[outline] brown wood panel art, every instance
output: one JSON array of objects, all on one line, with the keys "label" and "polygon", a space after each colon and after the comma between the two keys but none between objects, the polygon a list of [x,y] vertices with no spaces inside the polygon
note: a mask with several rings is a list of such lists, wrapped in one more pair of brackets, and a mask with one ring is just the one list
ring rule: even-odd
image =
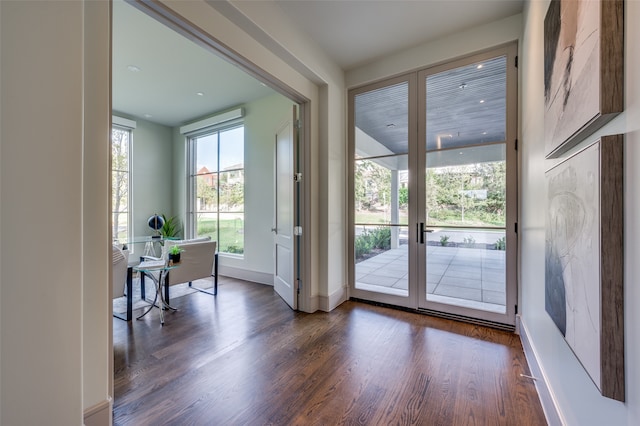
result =
[{"label": "brown wood panel art", "polygon": [[624,285],[623,240],[624,211],[623,194],[623,135],[603,136],[600,141],[601,193],[601,299],[601,383],[600,388],[603,395],[623,402],[625,398],[624,367],[624,304],[623,295]]},{"label": "brown wood panel art", "polygon": [[622,401],[625,397],[624,375],[623,226],[623,135],[604,136],[547,171],[548,202],[546,236],[545,307],[579,361],[604,396]]},{"label": "brown wood panel art", "polygon": [[544,31],[545,134],[545,151],[547,158],[557,158],[609,121],[623,110],[624,58],[624,0],[587,1],[583,0],[552,0],[545,18]]}]

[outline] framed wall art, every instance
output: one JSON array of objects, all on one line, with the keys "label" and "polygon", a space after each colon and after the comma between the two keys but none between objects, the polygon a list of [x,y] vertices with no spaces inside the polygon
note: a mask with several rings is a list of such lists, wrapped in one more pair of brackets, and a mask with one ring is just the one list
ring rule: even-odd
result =
[{"label": "framed wall art", "polygon": [[623,245],[623,135],[603,137],[550,169],[546,174],[548,197],[545,245],[545,308],[563,335],[567,343],[602,394],[607,397],[623,401],[625,389],[624,380]]},{"label": "framed wall art", "polygon": [[623,0],[551,0],[544,22],[544,42],[545,152],[546,158],[557,158],[614,117],[623,110],[624,59],[624,7]]}]

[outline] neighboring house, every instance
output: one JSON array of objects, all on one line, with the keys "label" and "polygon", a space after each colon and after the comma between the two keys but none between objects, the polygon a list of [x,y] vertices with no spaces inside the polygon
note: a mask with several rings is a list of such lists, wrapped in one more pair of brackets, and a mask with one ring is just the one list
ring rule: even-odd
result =
[{"label": "neighboring house", "polygon": [[[108,224],[109,167],[108,138],[110,125],[109,70],[110,63],[109,2],[78,1],[70,2],[0,2],[1,77],[0,239],[0,423],[8,425],[88,425],[108,423],[112,374],[108,283],[109,279]],[[310,300],[304,308],[330,310],[345,299],[346,235],[346,88],[446,60],[518,39],[520,53],[519,86],[520,137],[519,309],[524,340],[542,370],[537,382],[545,408],[550,409],[554,400],[562,421],[569,425],[640,425],[640,373],[634,361],[640,358],[640,324],[635,306],[640,303],[640,268],[636,259],[640,249],[640,197],[635,190],[640,184],[635,165],[640,163],[640,86],[634,80],[640,72],[640,33],[640,1],[625,2],[626,67],[625,112],[596,134],[625,133],[625,221],[626,379],[627,401],[623,404],[601,397],[544,310],[545,204],[544,171],[551,165],[544,158],[543,22],[548,1],[525,1],[523,14],[476,28],[464,29],[446,37],[345,72],[329,61],[307,35],[297,33],[269,2],[225,2],[228,18],[203,0],[188,2],[165,2],[167,20],[179,15],[267,73],[310,102],[312,172],[307,177],[318,190],[312,195],[313,222],[305,233],[313,236]]]},{"label": "neighboring house", "polygon": [[206,166],[202,166],[197,172],[197,174],[201,176],[201,178],[207,185],[211,187],[215,187],[217,184],[218,175],[215,173],[211,173]]}]

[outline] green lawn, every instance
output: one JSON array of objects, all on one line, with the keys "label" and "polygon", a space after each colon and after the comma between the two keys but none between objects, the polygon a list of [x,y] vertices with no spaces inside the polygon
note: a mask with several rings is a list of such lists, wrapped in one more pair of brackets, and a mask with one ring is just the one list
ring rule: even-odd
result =
[{"label": "green lawn", "polygon": [[244,220],[239,219],[223,220],[220,221],[220,237],[219,241],[216,231],[216,221],[213,219],[202,219],[198,220],[197,233],[198,237],[210,236],[212,240],[218,240],[218,251],[226,253],[242,254],[244,251]]},{"label": "green lawn", "polygon": [[[385,216],[385,212],[376,212],[364,210],[355,212],[355,223],[382,224],[388,224],[390,221],[390,216],[388,212]],[[406,212],[400,210],[399,217],[399,223],[406,224],[408,220]]]}]

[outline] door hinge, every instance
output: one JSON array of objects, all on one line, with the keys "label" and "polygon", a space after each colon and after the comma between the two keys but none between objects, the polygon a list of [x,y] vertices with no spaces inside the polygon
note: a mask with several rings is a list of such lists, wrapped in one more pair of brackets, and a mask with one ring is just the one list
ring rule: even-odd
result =
[{"label": "door hinge", "polygon": [[297,119],[299,120],[295,120],[294,126],[296,129],[300,129],[302,128],[302,124],[301,120]]},{"label": "door hinge", "polygon": [[517,69],[519,64],[518,61],[518,56],[515,56],[515,66]]},{"label": "door hinge", "polygon": [[514,225],[514,230],[516,234],[518,231],[518,224],[517,221]]},{"label": "door hinge", "polygon": [[300,226],[295,226],[294,229],[294,236],[301,236],[302,234],[302,227]]},{"label": "door hinge", "polygon": [[518,139],[515,139],[515,150],[518,150]]},{"label": "door hinge", "polygon": [[301,182],[302,180],[302,173],[295,173],[294,176],[294,182]]},{"label": "door hinge", "polygon": [[296,289],[297,294],[300,294],[301,290],[300,291],[301,287],[301,281],[300,279],[296,279],[296,283],[297,291]]},{"label": "door hinge", "polygon": [[516,315],[518,314],[518,306],[516,303],[514,310]]}]

